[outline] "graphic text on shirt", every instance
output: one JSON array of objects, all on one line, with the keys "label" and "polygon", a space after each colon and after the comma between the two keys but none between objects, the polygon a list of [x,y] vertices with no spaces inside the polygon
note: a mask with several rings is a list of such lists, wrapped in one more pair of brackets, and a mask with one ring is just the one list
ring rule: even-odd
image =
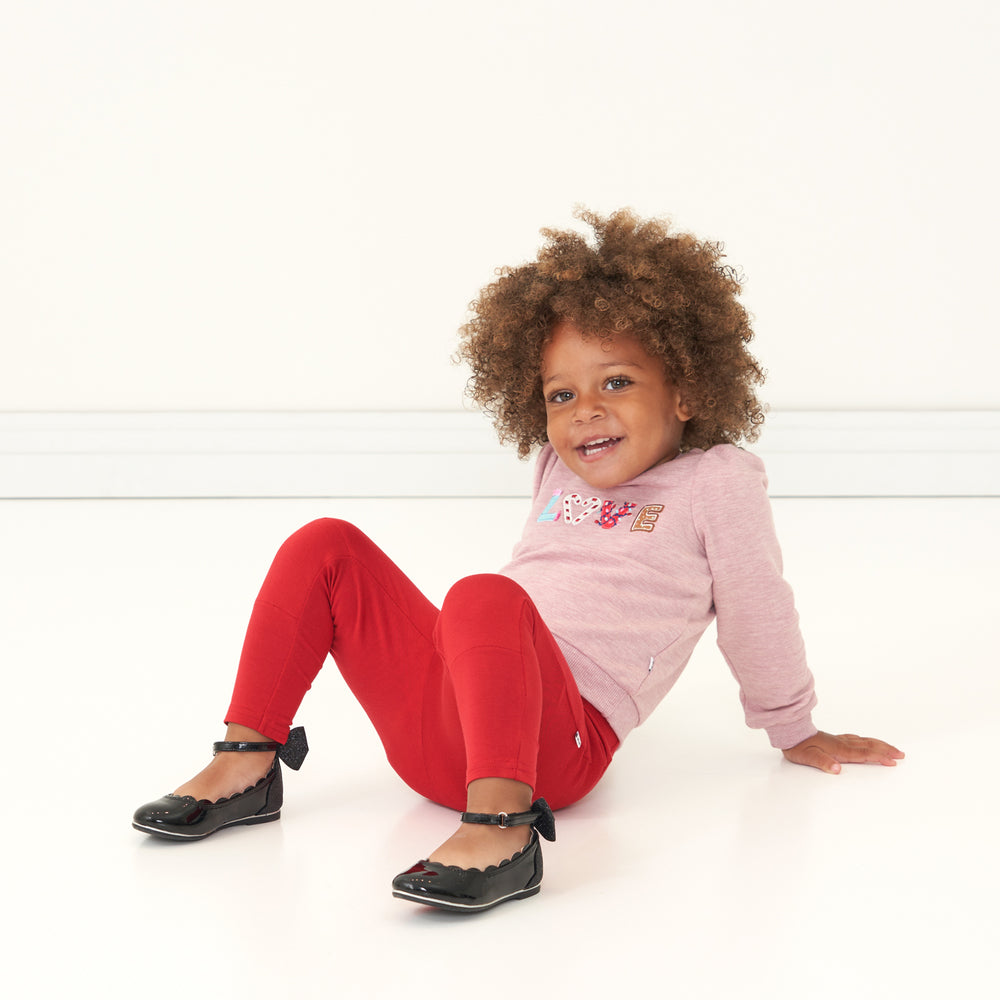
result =
[{"label": "graphic text on shirt", "polygon": [[[629,518],[638,504],[631,502],[617,503],[613,500],[602,500],[597,497],[583,498],[580,494],[574,493],[564,496],[562,489],[556,489],[537,519],[539,523],[555,523],[561,519],[567,526],[577,526],[588,520],[591,515],[600,513],[592,522],[604,529],[615,528],[623,518]],[[664,508],[664,504],[646,504],[631,522],[630,531],[652,532],[660,515]]]}]

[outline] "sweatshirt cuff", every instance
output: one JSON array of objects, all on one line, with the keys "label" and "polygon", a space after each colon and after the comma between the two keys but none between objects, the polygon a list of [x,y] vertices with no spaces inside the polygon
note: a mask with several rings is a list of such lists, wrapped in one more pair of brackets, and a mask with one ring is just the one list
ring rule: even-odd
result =
[{"label": "sweatshirt cuff", "polygon": [[788,749],[817,733],[818,729],[813,722],[810,715],[796,722],[765,728],[772,747],[782,750]]}]

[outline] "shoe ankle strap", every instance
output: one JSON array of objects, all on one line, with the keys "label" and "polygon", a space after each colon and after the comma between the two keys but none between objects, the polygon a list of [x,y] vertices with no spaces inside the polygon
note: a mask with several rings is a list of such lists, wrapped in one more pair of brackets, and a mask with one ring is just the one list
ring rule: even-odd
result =
[{"label": "shoe ankle strap", "polygon": [[287,741],[283,744],[274,741],[260,742],[234,741],[218,741],[213,744],[213,755],[222,752],[254,752],[277,751],[278,758],[289,767],[295,770],[300,768],[309,750],[304,727],[296,727],[290,731]]},{"label": "shoe ankle strap", "polygon": [[517,813],[508,813],[502,812],[495,814],[462,812],[460,822],[487,825],[494,825],[504,828],[529,824],[546,840],[555,841],[555,822],[553,812],[544,799],[540,798],[533,803],[530,811]]}]

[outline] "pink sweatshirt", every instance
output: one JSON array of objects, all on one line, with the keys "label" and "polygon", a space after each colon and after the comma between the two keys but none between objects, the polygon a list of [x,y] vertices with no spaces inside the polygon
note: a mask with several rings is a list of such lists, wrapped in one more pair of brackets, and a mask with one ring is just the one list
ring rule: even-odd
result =
[{"label": "pink sweatshirt", "polygon": [[620,739],[645,720],[675,683],[712,618],[717,617],[718,644],[739,685],[748,726],[766,729],[772,745],[785,750],[817,732],[809,714],[816,701],[790,588],[783,578],[781,556],[773,525],[763,464],[756,456],[728,444],[687,452],[602,496],[568,470],[548,444],[537,458],[531,514],[510,563],[500,571],[525,587],[561,647],[584,698],[604,714]]}]

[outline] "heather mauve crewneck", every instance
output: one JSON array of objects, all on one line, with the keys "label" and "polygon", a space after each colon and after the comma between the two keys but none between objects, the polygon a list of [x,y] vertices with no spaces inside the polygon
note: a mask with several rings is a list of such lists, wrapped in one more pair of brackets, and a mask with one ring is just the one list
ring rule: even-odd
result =
[{"label": "heather mauve crewneck", "polygon": [[510,563],[500,571],[520,584],[531,597],[563,651],[583,697],[601,711],[621,740],[650,714],[675,683],[712,618],[717,618],[718,645],[738,682],[748,726],[766,729],[772,745],[785,750],[817,732],[809,714],[816,701],[790,588],[782,576],[782,561],[772,519],[763,462],[731,444],[686,452],[609,491],[596,491],[563,464],[547,444],[537,458],[531,514]]}]

